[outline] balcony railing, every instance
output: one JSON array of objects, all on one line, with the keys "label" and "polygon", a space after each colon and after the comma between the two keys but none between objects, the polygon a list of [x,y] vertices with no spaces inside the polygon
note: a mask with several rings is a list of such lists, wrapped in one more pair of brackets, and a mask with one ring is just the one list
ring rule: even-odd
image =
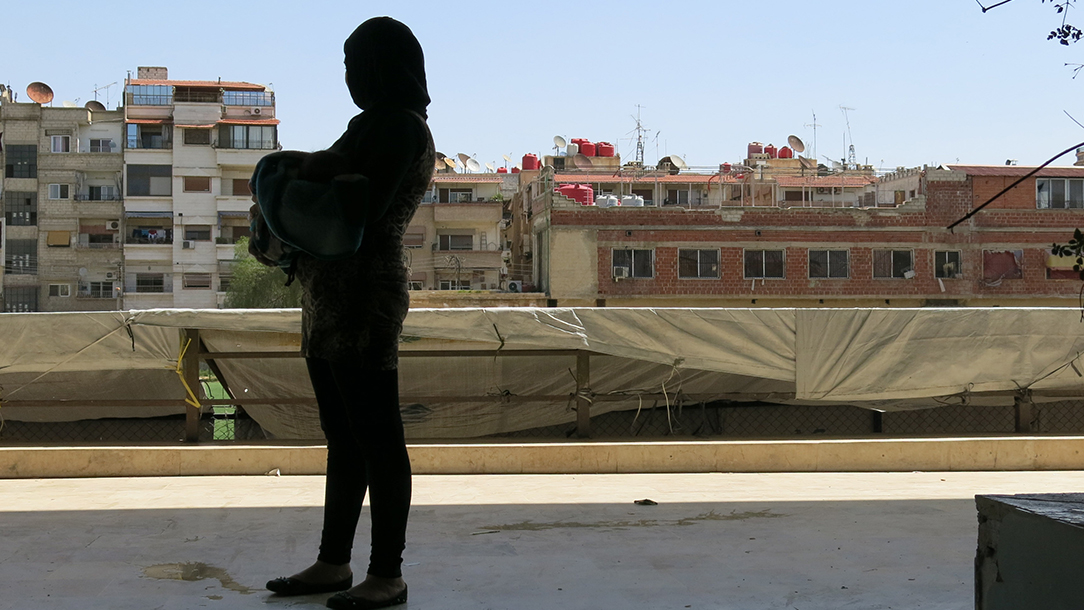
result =
[{"label": "balcony railing", "polygon": [[173,104],[173,95],[169,94],[155,94],[125,93],[126,105],[133,106],[168,106]]},{"label": "balcony railing", "polygon": [[173,98],[174,103],[222,103],[223,98],[221,92],[189,91],[179,91],[174,93]]},{"label": "balcony railing", "polygon": [[149,140],[138,139],[132,138],[128,138],[126,148],[130,149],[163,150],[173,148],[172,141],[155,139]]},{"label": "balcony railing", "polygon": [[116,242],[100,243],[85,243],[81,242],[76,245],[78,249],[105,250],[120,249],[120,244]]},{"label": "balcony railing", "polygon": [[130,245],[169,245],[173,243],[172,235],[168,235],[163,237],[131,236],[127,236],[125,240],[125,244]]},{"label": "balcony railing", "polygon": [[77,194],[75,196],[75,201],[99,201],[116,202],[123,201],[123,196],[118,193],[113,195],[105,196],[100,196],[102,195],[92,197],[90,194]]}]

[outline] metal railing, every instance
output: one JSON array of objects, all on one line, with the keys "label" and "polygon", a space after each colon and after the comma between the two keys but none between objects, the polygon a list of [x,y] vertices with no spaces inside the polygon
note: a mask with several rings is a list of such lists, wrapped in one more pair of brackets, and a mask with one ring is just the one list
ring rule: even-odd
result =
[{"label": "metal railing", "polygon": [[99,201],[116,202],[123,201],[123,196],[119,193],[114,195],[93,197],[89,194],[81,194],[77,193],[74,197],[75,201]]}]

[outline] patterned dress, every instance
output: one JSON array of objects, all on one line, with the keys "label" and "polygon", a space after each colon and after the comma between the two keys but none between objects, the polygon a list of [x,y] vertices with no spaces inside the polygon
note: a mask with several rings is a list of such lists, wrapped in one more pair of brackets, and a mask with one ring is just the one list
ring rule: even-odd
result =
[{"label": "patterned dress", "polygon": [[[382,113],[369,111],[355,117],[347,131],[329,150],[345,156],[353,171],[369,177],[371,183],[399,173],[383,161],[390,156],[380,152],[407,150],[405,169],[394,189],[386,213],[376,218],[370,215],[359,251],[351,257],[336,261],[321,261],[304,254],[298,260],[296,276],[303,289],[302,312],[302,352],[304,356],[336,361],[359,361],[365,369],[396,370],[398,363],[398,340],[409,305],[409,276],[403,258],[403,235],[431,181],[435,160],[435,149],[431,134],[422,116],[404,109]],[[408,129],[393,141],[373,136],[373,122],[385,119],[388,112],[408,114],[391,117]]]}]

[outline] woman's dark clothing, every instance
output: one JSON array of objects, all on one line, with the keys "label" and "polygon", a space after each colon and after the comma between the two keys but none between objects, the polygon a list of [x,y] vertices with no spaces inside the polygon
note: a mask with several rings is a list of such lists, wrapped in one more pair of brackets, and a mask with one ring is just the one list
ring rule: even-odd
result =
[{"label": "woman's dark clothing", "polygon": [[328,444],[328,456],[324,524],[319,559],[338,566],[348,562],[363,499],[369,489],[372,521],[372,543],[369,574],[390,578],[399,576],[410,500],[410,469],[399,411],[397,368],[398,340],[409,305],[408,272],[403,259],[402,237],[432,179],[435,157],[434,142],[425,121],[425,107],[429,103],[421,47],[406,26],[390,18],[374,18],[363,23],[345,43],[345,58],[350,95],[363,112],[352,119],[346,131],[327,151],[347,173],[368,177],[368,196],[357,204],[367,220],[361,247],[351,258],[323,262],[303,253],[297,260],[296,277],[302,287],[302,344]]},{"label": "woman's dark clothing", "polygon": [[365,492],[369,490],[372,518],[370,563],[367,573],[389,578],[400,576],[401,556],[405,546],[405,534],[411,494],[409,460],[406,449],[398,403],[398,371],[368,369],[350,361],[340,362],[309,358],[306,362],[320,409],[320,421],[328,442],[328,455],[323,530],[318,559],[336,566],[348,563]]}]

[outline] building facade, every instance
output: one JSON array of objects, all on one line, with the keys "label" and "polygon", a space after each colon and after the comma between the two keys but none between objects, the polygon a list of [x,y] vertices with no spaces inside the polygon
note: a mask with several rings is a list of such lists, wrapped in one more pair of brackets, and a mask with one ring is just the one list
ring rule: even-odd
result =
[{"label": "building facade", "polygon": [[169,80],[166,68],[139,67],[137,78],[125,80],[123,156],[124,160],[124,308],[138,309],[161,307],[213,308],[222,306],[230,279],[236,239],[249,235],[248,210],[251,204],[248,182],[258,160],[279,147],[274,93],[265,86],[246,82]]},{"label": "building facade", "polygon": [[[659,176],[659,184],[651,186],[653,197],[659,198],[667,181],[689,191],[686,201],[665,196],[675,204],[638,207],[584,206],[553,191],[553,185],[567,181],[592,181],[605,191],[607,182],[546,170],[527,176],[516,214],[522,214],[530,231],[512,258],[528,253],[539,289],[547,292],[551,306],[875,307],[880,306],[1079,306],[1080,280],[1070,261],[1050,256],[1051,243],[1069,241],[1074,229],[1084,224],[1084,167],[1049,167],[1017,186],[980,213],[950,231],[947,227],[1032,169],[1022,166],[954,166],[897,171],[876,180],[848,176],[772,177],[727,187],[732,175],[694,176]],[[734,188],[771,195],[734,198]],[[721,196],[713,198],[709,184],[721,184]],[[624,188],[639,189],[643,176]],[[800,188],[813,195],[787,196]],[[833,180],[839,183],[835,196],[830,193]]]},{"label": "building facade", "polygon": [[0,154],[4,167],[2,198],[3,222],[0,226],[0,245],[3,312],[89,311],[119,309],[121,301],[120,282],[123,271],[121,243],[123,212],[121,198],[123,113],[91,107],[54,107],[33,103],[13,103],[8,95],[0,99]]}]

